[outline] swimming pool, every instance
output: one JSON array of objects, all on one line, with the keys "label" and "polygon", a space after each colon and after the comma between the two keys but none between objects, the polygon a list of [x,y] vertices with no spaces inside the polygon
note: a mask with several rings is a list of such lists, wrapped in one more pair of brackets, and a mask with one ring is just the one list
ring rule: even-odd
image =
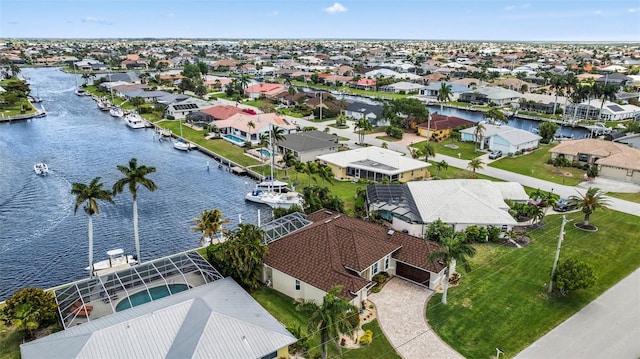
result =
[{"label": "swimming pool", "polygon": [[244,146],[245,142],[245,140],[237,136],[231,134],[227,134],[221,137],[225,138],[224,139],[235,144],[239,146]]},{"label": "swimming pool", "polygon": [[136,306],[174,294],[190,289],[189,286],[185,284],[170,284],[167,286],[160,286],[149,288],[148,292],[145,290],[133,294],[118,303],[115,309],[117,312],[131,308],[132,306]]},{"label": "swimming pool", "polygon": [[268,157],[273,156],[269,150],[265,149],[260,149],[257,151],[263,155],[263,156]]}]

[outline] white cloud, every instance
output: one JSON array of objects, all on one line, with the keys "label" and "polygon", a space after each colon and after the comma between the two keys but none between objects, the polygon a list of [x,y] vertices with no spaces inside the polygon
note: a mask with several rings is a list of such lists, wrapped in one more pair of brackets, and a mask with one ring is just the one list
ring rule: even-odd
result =
[{"label": "white cloud", "polygon": [[329,7],[324,9],[325,12],[332,14],[343,12],[346,12],[348,9],[341,4],[337,2],[336,2],[331,6]]},{"label": "white cloud", "polygon": [[640,8],[632,8],[628,9],[628,12],[631,13],[635,13],[639,11],[640,11]]},{"label": "white cloud", "polygon": [[171,12],[166,15],[170,18],[171,18],[175,17],[175,13]]},{"label": "white cloud", "polygon": [[525,3],[519,6],[514,5],[510,5],[505,7],[504,10],[509,11],[511,11],[519,8],[522,9],[526,9],[530,7],[530,5],[529,3]]},{"label": "white cloud", "polygon": [[272,17],[280,15],[278,14],[280,13],[276,10],[270,12],[269,11],[268,16]]},{"label": "white cloud", "polygon": [[594,14],[598,15],[602,15],[604,13],[600,10],[596,10],[595,12],[594,10]]},{"label": "white cloud", "polygon": [[80,20],[85,23],[94,23],[104,25],[110,25],[114,24],[110,21],[103,19],[97,18],[92,16],[88,16]]},{"label": "white cloud", "polygon": [[515,5],[512,5],[508,6],[504,8],[506,11],[510,11],[515,9],[516,7]]}]

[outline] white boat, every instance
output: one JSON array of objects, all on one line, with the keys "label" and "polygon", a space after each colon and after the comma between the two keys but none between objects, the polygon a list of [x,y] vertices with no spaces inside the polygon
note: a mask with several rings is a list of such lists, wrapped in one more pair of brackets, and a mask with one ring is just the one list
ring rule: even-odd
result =
[{"label": "white boat", "polygon": [[124,112],[123,109],[117,106],[113,106],[109,111],[109,112],[112,117],[121,118],[124,116]]},{"label": "white boat", "polygon": [[97,102],[97,107],[102,111],[110,111],[110,110],[112,106],[110,102],[108,100],[104,99],[98,99]]},{"label": "white boat", "polygon": [[79,96],[86,96],[87,94],[87,93],[84,89],[78,88],[75,90],[75,94]]},{"label": "white boat", "polygon": [[183,151],[189,151],[197,148],[196,145],[182,139],[179,139],[175,141],[173,145],[175,149]]},{"label": "white boat", "polygon": [[256,184],[255,189],[265,190],[270,190],[281,193],[286,193],[291,191],[287,182],[279,181],[269,176],[260,182]]},{"label": "white boat", "polygon": [[[138,263],[134,256],[125,254],[123,249],[116,249],[107,251],[108,259],[93,263],[93,271],[94,275],[99,275],[107,273],[112,272],[132,266],[136,265]],[[86,267],[85,270],[90,270],[90,267]]]},{"label": "white boat", "polygon": [[272,208],[289,208],[295,205],[302,207],[303,205],[303,198],[299,193],[295,192],[280,193],[268,190],[264,191],[259,189],[255,189],[246,195],[245,199],[249,201],[268,205]]},{"label": "white boat", "polygon": [[46,163],[42,162],[43,163],[38,163],[34,164],[34,170],[37,175],[44,176],[48,175],[48,166]]},{"label": "white boat", "polygon": [[[286,188],[286,183],[275,180],[273,172],[274,172],[274,156],[271,156],[271,176],[259,183],[253,191],[246,194],[244,199],[249,201],[268,205],[272,208],[289,208],[295,205],[302,207],[303,199],[299,193],[291,191],[285,193],[281,192],[282,188],[281,184],[285,183]],[[261,186],[267,186],[267,188],[259,187]],[[271,137],[270,135],[270,144],[271,142]],[[271,131],[268,134],[271,135]]]},{"label": "white boat", "polygon": [[134,129],[146,128],[146,122],[141,116],[136,113],[130,113],[126,115],[125,114],[124,119],[125,123],[130,127]]}]

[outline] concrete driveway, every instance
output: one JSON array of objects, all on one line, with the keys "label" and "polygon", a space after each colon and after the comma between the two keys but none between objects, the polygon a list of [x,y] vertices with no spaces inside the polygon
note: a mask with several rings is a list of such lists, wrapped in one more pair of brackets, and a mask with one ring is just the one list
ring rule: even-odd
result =
[{"label": "concrete driveway", "polygon": [[410,359],[435,358],[439,359],[452,358],[464,358],[441,340],[431,329],[426,322],[425,315],[426,304],[433,291],[396,277],[393,277],[384,287],[381,292],[371,294],[368,299],[375,304],[379,323],[387,338],[403,358]]}]

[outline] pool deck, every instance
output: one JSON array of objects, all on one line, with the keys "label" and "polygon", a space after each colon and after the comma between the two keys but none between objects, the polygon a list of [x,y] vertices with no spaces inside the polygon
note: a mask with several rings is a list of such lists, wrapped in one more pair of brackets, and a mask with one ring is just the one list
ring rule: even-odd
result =
[{"label": "pool deck", "polygon": [[[145,284],[126,289],[122,289],[114,292],[118,299],[104,302],[102,298],[93,295],[90,301],[85,301],[85,305],[94,307],[89,314],[88,318],[77,316],[71,316],[66,319],[67,325],[73,323],[73,325],[77,325],[109,315],[114,314],[117,305],[128,297],[136,293],[146,290]],[[200,274],[195,272],[184,275],[176,275],[166,278],[166,282],[163,280],[158,280],[148,283],[147,287],[151,288],[167,284],[186,284],[195,287],[202,285],[206,283]]]}]

